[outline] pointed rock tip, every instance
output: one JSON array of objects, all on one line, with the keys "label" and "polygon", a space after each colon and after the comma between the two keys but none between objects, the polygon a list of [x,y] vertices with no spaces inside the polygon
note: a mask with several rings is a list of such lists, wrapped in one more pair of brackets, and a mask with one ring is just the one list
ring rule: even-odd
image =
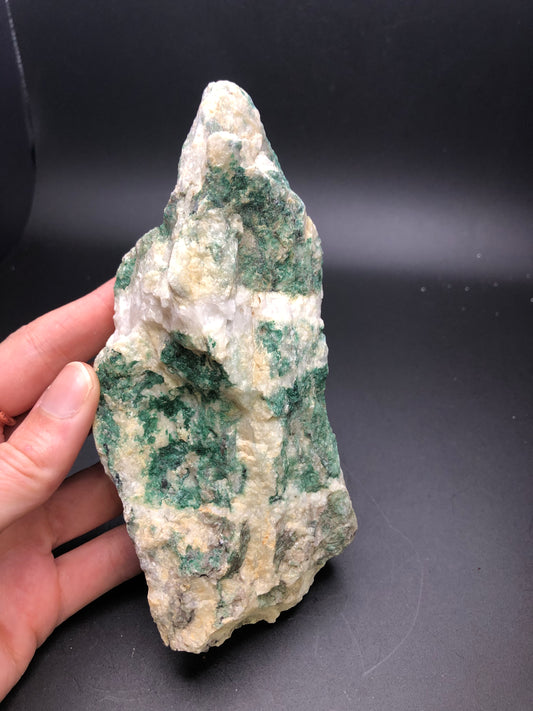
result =
[{"label": "pointed rock tip", "polygon": [[212,97],[244,99],[248,102],[253,104],[251,98],[245,90],[235,83],[229,80],[218,80],[209,83],[204,90],[202,97],[202,102],[205,100],[209,101]]},{"label": "pointed rock tip", "polygon": [[239,85],[227,80],[220,80],[208,84],[203,93],[199,109],[199,117],[210,133],[222,131],[238,135],[248,135],[250,131],[263,133],[264,131],[258,111],[249,95]]}]

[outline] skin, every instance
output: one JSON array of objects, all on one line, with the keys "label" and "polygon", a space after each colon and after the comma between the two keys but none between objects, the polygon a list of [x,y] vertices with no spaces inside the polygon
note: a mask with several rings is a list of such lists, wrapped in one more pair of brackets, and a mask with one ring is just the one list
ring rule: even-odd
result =
[{"label": "skin", "polygon": [[[96,598],[139,572],[139,565],[132,543],[122,525],[56,558],[51,553],[58,546],[120,515],[122,507],[114,486],[99,463],[64,480],[91,428],[99,397],[99,382],[93,370],[87,363],[102,347],[113,329],[113,282],[108,282],[86,296],[51,312],[22,327],[0,344],[0,409],[17,419],[17,426],[6,429],[0,445],[0,649],[0,701],[22,676],[37,649],[58,625]],[[83,384],[83,396],[79,409],[57,417],[47,404],[52,400],[67,403],[69,396],[65,391],[65,365]]]}]

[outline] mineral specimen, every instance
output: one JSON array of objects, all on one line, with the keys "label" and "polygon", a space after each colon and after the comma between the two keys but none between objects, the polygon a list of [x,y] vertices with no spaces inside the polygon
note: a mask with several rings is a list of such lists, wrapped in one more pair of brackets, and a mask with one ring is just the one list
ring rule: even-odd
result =
[{"label": "mineral specimen", "polygon": [[125,518],[148,583],[150,608],[164,642],[175,649],[200,652],[227,639],[236,627],[261,620],[274,621],[280,612],[296,604],[308,590],[317,571],[351,541],[357,526],[339,463],[336,440],[328,422],[324,396],[327,350],[321,317],[321,250],[317,232],[298,196],[292,192],[267,139],[257,111],[248,95],[233,83],[222,81],[208,85],[181,155],[177,184],[165,209],[164,224],[148,232],[122,260],[115,285],[115,331],[96,360],[102,395],[94,429],[98,451],[123,500]]}]

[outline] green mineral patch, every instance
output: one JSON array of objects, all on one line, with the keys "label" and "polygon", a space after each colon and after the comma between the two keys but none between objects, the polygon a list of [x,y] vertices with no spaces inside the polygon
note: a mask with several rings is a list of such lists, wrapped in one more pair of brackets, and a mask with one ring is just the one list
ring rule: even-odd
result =
[{"label": "green mineral patch", "polygon": [[187,403],[188,396],[192,390],[187,386],[180,386],[182,387],[173,388],[162,394],[157,396],[150,396],[148,402],[148,408],[153,411],[164,414],[168,418],[175,421],[180,417],[182,418],[183,426],[187,428],[194,413],[194,409],[193,405]]},{"label": "green mineral patch", "polygon": [[137,440],[141,443],[146,443],[151,444],[155,443],[156,435],[161,426],[161,414],[170,420],[178,426],[188,427],[191,418],[193,413],[193,408],[187,403],[188,395],[191,390],[187,385],[171,389],[159,395],[148,394],[143,403],[143,409],[138,410],[138,417],[142,424],[143,428],[143,436],[137,436]]},{"label": "green mineral patch", "polygon": [[146,395],[146,391],[150,390],[157,385],[161,385],[164,381],[163,376],[150,370],[146,370],[139,361],[127,361],[119,351],[112,351],[105,361],[101,362],[97,368],[97,372],[103,394],[101,400],[107,395],[112,400],[137,405],[140,399]]},{"label": "green mineral patch", "polygon": [[114,467],[114,456],[120,437],[120,430],[113,417],[113,410],[105,400],[101,399],[98,407],[97,418],[93,427],[93,433],[97,447],[106,456],[108,464],[109,472],[119,487],[120,485],[120,478]]},{"label": "green mineral patch", "polygon": [[258,324],[256,332],[256,339],[268,353],[270,358],[270,370],[271,376],[283,376],[291,369],[291,361],[287,356],[283,354],[282,347],[284,343],[287,343],[287,339],[290,339],[291,346],[297,342],[298,338],[297,334],[291,326],[278,326],[277,322],[269,321],[263,321]]},{"label": "green mineral patch", "polygon": [[[258,322],[255,332],[256,344],[268,354],[271,377],[282,377],[302,363],[313,363],[320,348],[324,346],[324,336],[320,327],[301,320],[292,323],[286,324],[271,320]],[[285,392],[281,391],[276,395],[284,403],[286,396]]]},{"label": "green mineral patch", "polygon": [[275,569],[278,570],[280,565],[286,554],[294,544],[298,538],[294,530],[282,530],[277,534],[276,538],[274,554],[274,558],[273,558]]},{"label": "green mineral patch", "polygon": [[211,118],[212,119],[207,120],[205,124],[206,129],[211,133],[214,133],[223,130],[223,129],[220,123],[215,119]]},{"label": "green mineral patch", "polygon": [[176,222],[177,206],[177,195],[172,194],[164,210],[164,220],[160,230],[167,235],[170,235],[174,227]]},{"label": "green mineral patch", "polygon": [[244,521],[240,526],[239,537],[237,544],[233,543],[227,559],[227,567],[220,578],[217,580],[216,587],[219,598],[217,604],[216,612],[217,626],[223,625],[225,617],[231,614],[231,601],[225,598],[223,582],[238,573],[244,562],[246,555],[250,539],[250,528],[248,522]]},{"label": "green mineral patch", "polygon": [[237,573],[240,569],[244,561],[249,543],[250,539],[250,529],[248,523],[244,522],[241,526],[238,548],[234,549],[230,554],[228,558],[228,568],[224,576],[226,579]]},{"label": "green mineral patch", "polygon": [[[231,499],[242,490],[247,474],[246,469],[238,459],[236,445],[236,424],[240,413],[230,401],[214,397],[223,382],[228,382],[222,367],[207,354],[195,354],[181,343],[191,344],[183,334],[177,334],[163,350],[162,360],[172,372],[184,379],[183,385],[161,391],[164,380],[163,376],[150,370],[143,370],[139,362],[126,360],[121,353],[114,351],[97,367],[102,390],[95,432],[98,445],[107,455],[110,469],[117,481],[120,477],[114,465],[114,452],[125,442],[120,440],[121,434],[113,416],[115,409],[121,409],[142,425],[143,437],[136,437],[141,448],[150,446],[146,471],[145,500],[152,505],[159,506],[163,500],[177,508],[197,508],[204,503],[213,503],[220,506],[231,507]],[[167,443],[160,447],[154,447],[156,435],[161,428],[161,414],[172,423]],[[187,435],[184,440],[176,432],[179,427],[187,428]]]},{"label": "green mineral patch", "polygon": [[145,255],[154,242],[162,239],[166,239],[167,233],[158,226],[149,231],[139,240],[134,249],[127,253],[124,257],[118,269],[115,282],[115,294],[128,287],[134,274],[136,265]]},{"label": "green mineral patch", "polygon": [[133,250],[124,257],[118,269],[115,282],[115,290],[122,290],[128,287],[130,283],[136,263],[136,255]]},{"label": "green mineral patch", "polygon": [[163,500],[176,508],[197,508],[203,504],[211,503],[230,508],[232,498],[242,491],[247,475],[246,469],[237,457],[236,436],[236,424],[240,414],[237,408],[227,400],[212,398],[212,390],[203,392],[186,385],[176,391],[172,402],[168,402],[164,407],[182,415],[187,432],[187,438],[172,437],[166,446],[152,451],[146,473],[147,477],[145,492],[146,501],[154,506],[160,505]]},{"label": "green mineral patch", "polygon": [[322,530],[323,540],[322,548],[323,554],[323,562],[340,553],[346,545],[346,540],[351,527],[353,527],[355,520],[348,492],[345,489],[332,492],[328,496],[326,506],[319,519],[319,526]]},{"label": "green mineral patch", "polygon": [[250,536],[249,528],[246,522],[241,525],[238,534],[235,525],[228,521],[227,517],[209,516],[207,522],[217,533],[217,544],[204,550],[187,545],[184,553],[178,553],[180,560],[179,566],[181,573],[187,576],[206,575],[218,580],[226,579],[236,574],[244,561]]},{"label": "green mineral patch", "polygon": [[256,174],[250,177],[234,157],[228,168],[209,165],[203,189],[197,196],[198,214],[199,219],[211,208],[222,208],[241,217],[243,228],[238,255],[238,269],[241,283],[249,289],[257,291],[278,291],[294,295],[315,292],[321,289],[321,253],[314,248],[311,239],[305,237],[305,222],[306,216],[304,204],[289,188],[286,180],[281,172],[271,171],[271,178]]},{"label": "green mineral patch", "polygon": [[168,341],[161,353],[161,360],[170,372],[178,376],[200,390],[209,397],[217,397],[221,388],[230,386],[229,379],[222,365],[212,358],[211,354],[192,350],[190,338],[185,334],[176,331],[171,333]]},{"label": "green mineral patch", "polygon": [[138,361],[127,361],[123,355],[117,351],[111,351],[107,358],[98,365],[97,372],[101,388],[101,392],[97,416],[94,428],[94,435],[97,445],[107,456],[111,472],[118,484],[120,477],[114,466],[114,453],[119,444],[120,430],[114,419],[113,413],[118,405],[135,413],[142,412],[141,418],[145,427],[155,427],[148,413],[138,406],[148,397],[147,393],[154,387],[163,383],[163,376],[150,370],[145,370]]},{"label": "green mineral patch", "polygon": [[337,478],[341,473],[335,436],[328,421],[324,392],[327,373],[327,366],[310,371],[296,380],[292,387],[279,389],[267,402],[275,415],[283,418],[284,436],[280,454],[274,462],[277,473],[277,487],[274,499],[279,498],[285,491],[289,482],[293,481],[301,491],[312,492],[326,486],[329,478]]},{"label": "green mineral patch", "polygon": [[187,468],[180,473],[178,481],[174,482],[177,470],[182,467],[185,457],[190,452],[190,447],[186,441],[172,437],[168,444],[162,447],[154,449],[150,457],[146,475],[148,480],[145,486],[145,500],[153,506],[159,506],[164,499],[168,504],[178,508],[185,508],[189,507],[198,508],[202,502],[198,486],[191,469]]},{"label": "green mineral patch", "polygon": [[208,575],[212,575],[220,569],[224,551],[220,548],[213,548],[205,552],[188,545],[184,556],[181,557],[180,564],[180,572],[187,576]]},{"label": "green mineral patch", "polygon": [[268,607],[273,606],[279,604],[283,598],[286,592],[287,588],[286,584],[282,580],[279,584],[270,589],[267,593],[261,594],[257,596],[257,600],[260,607]]}]

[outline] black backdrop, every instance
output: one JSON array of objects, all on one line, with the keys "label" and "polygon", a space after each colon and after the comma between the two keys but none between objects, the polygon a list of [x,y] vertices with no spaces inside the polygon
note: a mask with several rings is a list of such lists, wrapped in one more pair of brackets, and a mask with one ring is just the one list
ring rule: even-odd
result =
[{"label": "black backdrop", "polygon": [[122,586],[64,624],[39,651],[27,675],[5,702],[5,709],[190,709],[526,709],[531,698],[531,410],[533,346],[532,67],[533,6],[526,1],[301,2],[100,0],[89,2],[12,0],[0,13],[2,195],[0,260],[1,335],[60,303],[84,293],[113,274],[122,253],[145,231],[158,223],[175,178],[179,152],[206,83],[223,77],[237,82],[252,95],[292,187],[303,197],[322,237],[325,256],[325,321],[330,350],[329,409],[361,528],[353,545],[321,573],[307,598],[274,626],[260,625],[237,632],[228,644],[197,658],[164,649],[149,618],[142,579]]}]

